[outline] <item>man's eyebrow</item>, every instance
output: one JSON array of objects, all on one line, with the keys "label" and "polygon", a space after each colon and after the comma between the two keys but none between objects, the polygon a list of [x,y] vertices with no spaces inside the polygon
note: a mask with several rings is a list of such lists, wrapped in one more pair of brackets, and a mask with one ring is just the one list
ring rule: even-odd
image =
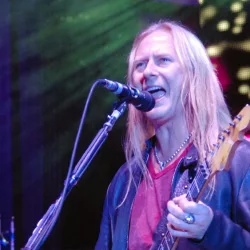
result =
[{"label": "man's eyebrow", "polygon": [[153,53],[157,56],[171,56],[169,52],[164,52],[161,51]]},{"label": "man's eyebrow", "polygon": [[138,60],[134,60],[133,65],[137,64],[138,63],[147,61],[147,59],[136,59]]},{"label": "man's eyebrow", "polygon": [[142,61],[147,60],[146,57],[137,57],[139,58],[135,58],[134,62],[138,61]]}]

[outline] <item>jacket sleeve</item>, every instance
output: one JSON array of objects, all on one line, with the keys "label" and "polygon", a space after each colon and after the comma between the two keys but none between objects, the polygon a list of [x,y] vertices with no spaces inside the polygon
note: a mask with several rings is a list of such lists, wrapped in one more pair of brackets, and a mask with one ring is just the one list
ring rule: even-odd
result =
[{"label": "jacket sleeve", "polygon": [[242,182],[240,186],[238,195],[233,196],[237,199],[235,202],[235,217],[233,221],[227,216],[220,211],[214,211],[214,217],[203,239],[199,244],[207,249],[216,250],[216,249],[221,250],[246,249],[250,249],[250,168],[248,165],[248,169]]},{"label": "jacket sleeve", "polygon": [[106,197],[105,199],[103,212],[102,219],[100,227],[100,231],[97,243],[96,242],[95,250],[107,250],[111,249],[112,236],[111,225],[111,219],[109,211],[109,207],[108,203],[109,203],[108,199],[109,187],[107,191]]}]

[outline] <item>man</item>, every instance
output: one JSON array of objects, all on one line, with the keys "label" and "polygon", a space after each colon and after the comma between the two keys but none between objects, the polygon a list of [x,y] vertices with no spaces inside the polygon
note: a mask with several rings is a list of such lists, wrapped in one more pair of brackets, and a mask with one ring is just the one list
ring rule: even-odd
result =
[{"label": "man", "polygon": [[206,169],[210,162],[209,153],[222,130],[227,127],[231,119],[217,78],[212,65],[201,42],[188,30],[173,22],[160,22],[150,26],[136,37],[129,57],[128,78],[128,83],[139,89],[149,91],[155,99],[155,106],[150,112],[142,113],[133,107],[129,107],[127,135],[125,146],[126,164],[120,168],[109,187],[105,202],[100,234],[95,249],[131,249],[171,249],[176,241],[176,237],[180,237],[177,249],[250,249],[250,194],[248,190],[250,186],[250,144],[244,141],[239,146],[231,163],[231,168],[229,172],[220,172],[211,182],[200,202],[193,201],[192,188],[204,184],[204,176],[200,174],[200,169]]}]

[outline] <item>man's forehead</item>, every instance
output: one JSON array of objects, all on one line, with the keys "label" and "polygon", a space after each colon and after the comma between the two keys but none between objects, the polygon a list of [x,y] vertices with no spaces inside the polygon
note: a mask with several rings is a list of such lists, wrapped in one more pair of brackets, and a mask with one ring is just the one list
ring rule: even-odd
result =
[{"label": "man's forehead", "polygon": [[168,31],[159,30],[155,31],[147,35],[142,41],[145,40],[162,41],[171,40],[172,36],[172,34]]}]

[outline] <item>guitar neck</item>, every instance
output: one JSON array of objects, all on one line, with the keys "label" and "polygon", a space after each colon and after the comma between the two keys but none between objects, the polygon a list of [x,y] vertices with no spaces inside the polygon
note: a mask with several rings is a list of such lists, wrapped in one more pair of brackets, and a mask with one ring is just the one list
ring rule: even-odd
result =
[{"label": "guitar neck", "polygon": [[194,179],[187,193],[186,198],[190,201],[192,201],[199,202],[203,194],[210,182],[214,176],[216,172],[211,173],[207,174],[208,171],[210,171],[208,167],[200,166]]}]

